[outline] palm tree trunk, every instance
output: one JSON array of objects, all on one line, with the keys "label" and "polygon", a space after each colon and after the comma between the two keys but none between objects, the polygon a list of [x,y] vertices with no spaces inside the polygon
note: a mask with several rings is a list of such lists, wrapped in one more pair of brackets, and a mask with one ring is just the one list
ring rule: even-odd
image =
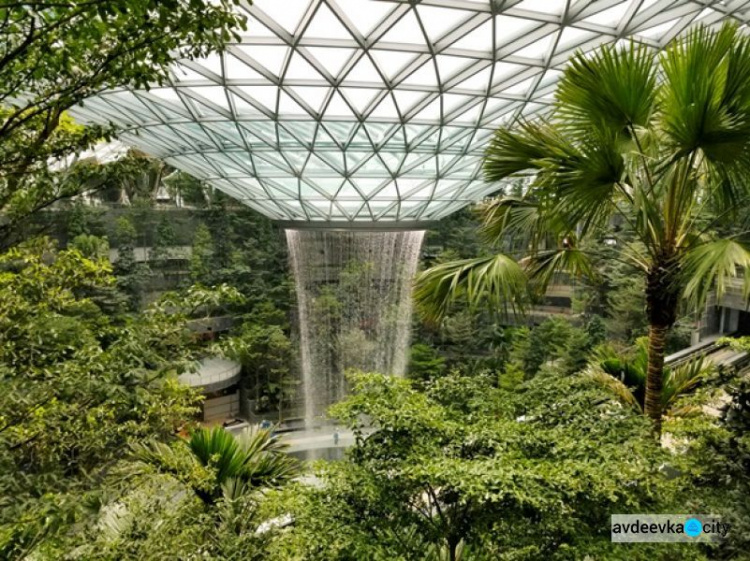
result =
[{"label": "palm tree trunk", "polygon": [[657,435],[661,434],[662,406],[662,387],[666,340],[666,338],[670,327],[652,324],[649,328],[648,343],[648,361],[646,387],[645,404],[644,410],[646,415],[654,422],[654,428]]}]

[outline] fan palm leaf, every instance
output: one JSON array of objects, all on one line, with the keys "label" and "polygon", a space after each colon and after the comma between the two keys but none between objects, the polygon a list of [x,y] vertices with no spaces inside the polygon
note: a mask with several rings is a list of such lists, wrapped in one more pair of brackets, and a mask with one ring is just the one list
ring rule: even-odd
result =
[{"label": "fan palm leaf", "polygon": [[527,280],[523,269],[513,258],[503,254],[498,254],[494,256],[463,260],[438,265],[420,274],[415,281],[416,285],[415,297],[424,317],[430,321],[438,322],[444,315],[450,305],[459,298],[465,298],[471,307],[477,308],[484,302],[492,309],[505,312],[520,310],[524,304],[527,287]]},{"label": "fan palm leaf", "polygon": [[519,248],[519,237],[525,245],[517,267],[507,255],[443,264],[418,276],[415,294],[420,311],[432,320],[441,318],[457,298],[464,296],[474,308],[484,300],[489,307],[515,311],[531,285],[542,291],[554,272],[563,271],[580,276],[593,275],[586,250],[612,231],[614,215],[643,248],[634,253],[628,245],[618,246],[623,260],[632,260],[644,275],[649,326],[645,394],[646,411],[658,432],[664,404],[662,394],[666,337],[676,319],[680,300],[699,309],[715,287],[719,296],[726,291],[731,278],[744,277],[743,293],[750,297],[750,249],[737,236],[725,240],[701,225],[707,208],[719,215],[711,224],[725,227],[750,200],[750,40],[731,23],[718,30],[697,26],[659,52],[643,45],[605,46],[593,54],[578,53],[569,62],[558,85],[555,103],[548,115],[497,129],[487,148],[484,163],[485,180],[493,182],[524,176],[528,189],[518,198],[493,201],[484,207],[483,233],[495,246]]},{"label": "fan palm leaf", "polygon": [[[299,463],[286,453],[287,446],[269,431],[264,429],[247,429],[237,437],[222,427],[200,428],[193,432],[189,439],[179,441],[173,446],[158,442],[133,445],[134,456],[141,464],[156,467],[160,472],[170,474],[190,485],[197,496],[207,504],[212,505],[220,498],[235,499],[240,495],[258,488],[279,486],[299,474]],[[193,480],[195,466],[209,469],[213,475],[211,482]]]}]

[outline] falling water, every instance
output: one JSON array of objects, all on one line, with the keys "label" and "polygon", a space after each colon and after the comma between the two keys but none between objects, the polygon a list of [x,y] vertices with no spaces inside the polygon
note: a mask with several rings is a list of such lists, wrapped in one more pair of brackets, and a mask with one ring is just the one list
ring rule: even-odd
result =
[{"label": "falling water", "polygon": [[329,405],[341,399],[346,391],[344,372],[351,368],[402,376],[406,369],[412,317],[411,282],[416,271],[420,248],[424,235],[424,231],[377,232],[311,230],[285,230],[296,285],[306,421],[309,426],[324,413]]}]

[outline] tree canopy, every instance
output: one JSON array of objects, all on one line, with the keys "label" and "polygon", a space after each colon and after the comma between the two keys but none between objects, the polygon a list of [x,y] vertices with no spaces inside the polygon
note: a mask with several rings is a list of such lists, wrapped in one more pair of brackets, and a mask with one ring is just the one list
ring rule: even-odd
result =
[{"label": "tree canopy", "polygon": [[[750,39],[729,23],[717,31],[699,26],[673,42],[659,53],[644,45],[606,45],[593,54],[573,56],[558,85],[551,114],[498,129],[488,147],[484,165],[486,180],[497,181],[524,175],[528,186],[522,196],[498,198],[485,206],[483,229],[488,242],[507,248],[507,240],[525,240],[520,250],[439,265],[420,276],[416,294],[427,317],[440,318],[454,299],[464,297],[474,305],[487,301],[497,310],[522,308],[528,292],[543,293],[558,272],[595,278],[592,260],[601,250],[605,238],[618,249],[614,257],[628,263],[643,276],[649,330],[649,362],[644,409],[659,430],[662,415],[661,384],[667,334],[676,321],[680,301],[697,308],[714,288],[720,298],[733,278],[741,279],[744,296],[750,295],[750,249],[744,232],[729,234],[726,226],[739,221],[740,210],[750,197],[750,79]],[[618,234],[626,230],[633,240]]]},{"label": "tree canopy", "polygon": [[0,237],[10,236],[13,226],[25,216],[47,206],[53,201],[76,194],[86,188],[91,170],[88,166],[69,168],[70,156],[109,136],[111,132],[100,127],[83,127],[73,121],[66,111],[103,90],[121,87],[145,88],[167,82],[169,76],[168,69],[175,60],[199,57],[219,50],[245,26],[245,17],[233,8],[240,0],[77,0],[67,1],[40,0],[32,2],[0,2],[0,166],[0,212],[6,215],[6,221],[0,228]]}]

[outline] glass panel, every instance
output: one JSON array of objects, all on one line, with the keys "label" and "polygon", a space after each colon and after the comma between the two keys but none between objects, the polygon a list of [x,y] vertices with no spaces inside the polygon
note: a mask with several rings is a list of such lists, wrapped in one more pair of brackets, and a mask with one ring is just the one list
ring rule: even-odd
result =
[{"label": "glass panel", "polygon": [[[321,3],[315,15],[305,31],[304,38],[344,39],[351,39],[352,36],[339,20],[331,11],[326,4]],[[284,4],[286,0],[283,2],[275,1],[280,4]]]},{"label": "glass panel", "polygon": [[[290,33],[294,33],[301,18],[310,3],[310,0],[284,0],[282,3],[277,0],[254,0],[253,6],[258,8],[268,15],[271,19],[283,28]],[[254,32],[254,26],[249,26],[249,31]]]},{"label": "glass panel", "polygon": [[321,65],[326,70],[336,79],[344,66],[352,57],[355,49],[320,47],[307,47],[306,49]]},{"label": "glass panel", "polygon": [[[156,86],[149,92],[108,91],[71,111],[81,123],[116,124],[130,128],[121,139],[203,179],[272,217],[320,220],[333,216],[349,221],[436,218],[497,189],[481,180],[482,155],[495,129],[522,115],[527,117],[547,112],[563,67],[573,49],[591,50],[616,36],[625,45],[634,34],[653,45],[678,34],[695,19],[717,25],[724,16],[713,3],[617,0],[528,0],[493,3],[492,11],[486,0],[437,1],[315,0],[256,0],[255,4],[241,3],[251,17],[241,43],[229,44],[225,53],[174,64],[172,87]],[[358,189],[375,199],[368,207]],[[304,192],[300,195],[298,174],[304,177]],[[571,6],[562,25],[561,16],[566,5]],[[274,189],[270,194],[261,188],[266,183]],[[744,9],[732,13],[744,18]],[[401,205],[391,205],[401,195]]]}]

